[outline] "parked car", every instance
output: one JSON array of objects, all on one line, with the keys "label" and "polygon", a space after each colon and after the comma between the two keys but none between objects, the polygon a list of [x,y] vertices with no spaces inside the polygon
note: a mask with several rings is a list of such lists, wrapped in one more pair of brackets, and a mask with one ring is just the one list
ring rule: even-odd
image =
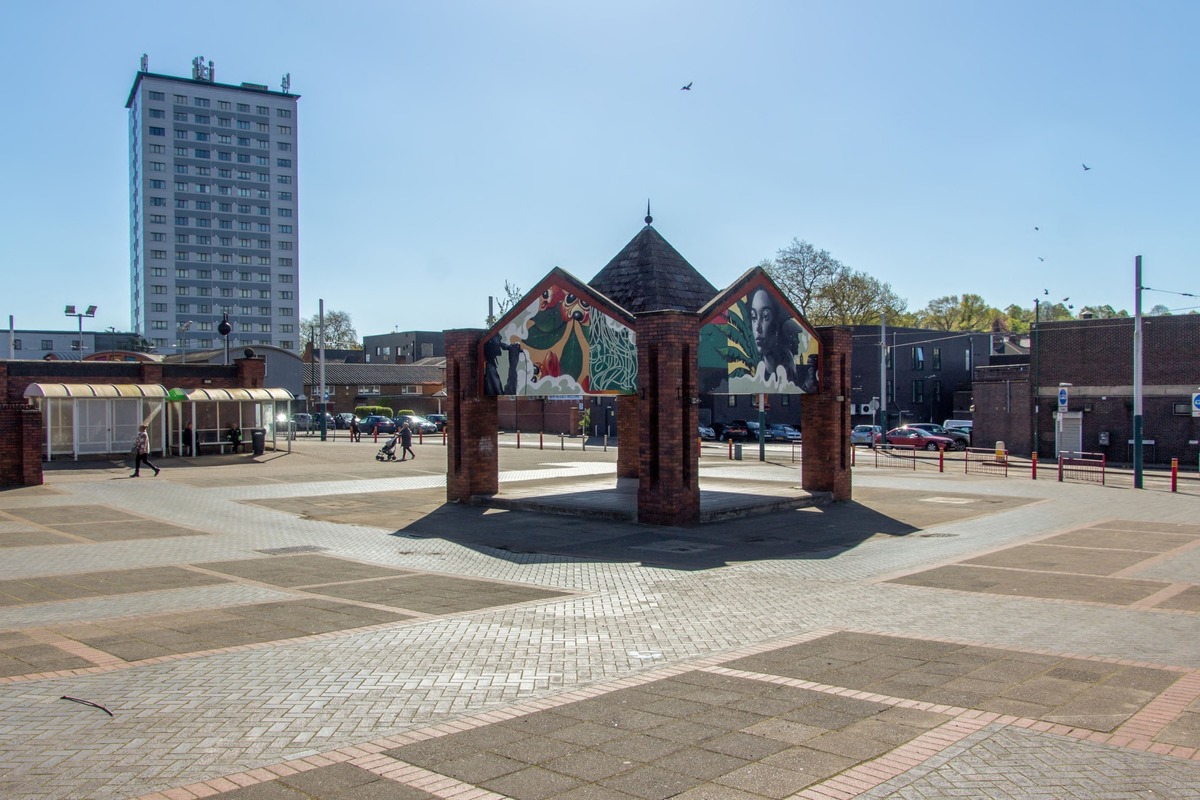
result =
[{"label": "parked car", "polygon": [[334,426],[338,429],[348,429],[350,426],[350,421],[354,418],[354,414],[350,412],[342,412],[337,414],[333,415],[333,420]]},{"label": "parked car", "polygon": [[713,427],[717,430],[717,434],[719,438],[726,441],[739,440],[745,440],[749,434],[746,422],[745,420],[734,420],[727,423],[720,423],[721,427],[718,430],[715,423]]},{"label": "parked car", "polygon": [[704,425],[699,425],[698,430],[699,438],[703,440],[715,440],[718,436],[712,427]]},{"label": "parked car", "polygon": [[943,421],[942,426],[948,429],[952,429],[963,430],[969,434],[973,434],[973,420],[955,419],[947,419]]},{"label": "parked car", "polygon": [[291,422],[296,431],[307,431],[316,427],[316,421],[312,414],[302,413],[294,413],[291,418]]},{"label": "parked car", "polygon": [[425,418],[434,423],[439,431],[445,429],[448,419],[445,414],[428,414]]},{"label": "parked car", "polygon": [[396,432],[397,427],[395,422],[389,417],[381,415],[369,415],[359,421],[359,425],[361,433],[369,435],[373,434],[378,429],[379,434],[392,434]]},{"label": "parked car", "polygon": [[406,415],[395,417],[395,423],[398,429],[406,420],[414,433],[432,434],[438,432],[438,428],[436,424],[425,418],[419,415]]},{"label": "parked car", "polygon": [[920,429],[909,426],[904,426],[890,430],[885,434],[878,435],[875,440],[877,446],[882,444],[911,446],[920,449],[932,451],[954,449],[954,440],[943,436],[939,436]]},{"label": "parked car", "polygon": [[908,427],[920,429],[930,433],[952,439],[954,442],[954,449],[959,450],[963,450],[970,446],[971,440],[971,436],[970,432],[960,429],[950,429],[934,423],[909,423]]},{"label": "parked car", "polygon": [[852,430],[850,436],[850,442],[852,446],[864,445],[873,448],[877,437],[883,435],[883,427],[876,425],[857,425]]},{"label": "parked car", "polygon": [[802,433],[791,425],[777,423],[770,426],[771,432],[775,439],[781,441],[794,442],[798,443],[802,441]]},{"label": "parked car", "polygon": [[[759,432],[759,423],[751,421],[744,422],[748,432],[747,438],[752,441],[759,441],[760,437]],[[763,429],[762,441],[767,442],[771,442],[775,440],[773,432],[769,425]]]}]

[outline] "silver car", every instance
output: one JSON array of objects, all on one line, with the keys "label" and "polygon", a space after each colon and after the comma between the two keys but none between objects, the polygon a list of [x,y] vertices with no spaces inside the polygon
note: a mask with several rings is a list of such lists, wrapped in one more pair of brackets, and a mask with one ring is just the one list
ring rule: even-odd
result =
[{"label": "silver car", "polygon": [[876,437],[883,434],[883,427],[876,425],[857,425],[852,430],[850,436],[850,442],[852,446],[864,445],[873,448],[875,443]]}]

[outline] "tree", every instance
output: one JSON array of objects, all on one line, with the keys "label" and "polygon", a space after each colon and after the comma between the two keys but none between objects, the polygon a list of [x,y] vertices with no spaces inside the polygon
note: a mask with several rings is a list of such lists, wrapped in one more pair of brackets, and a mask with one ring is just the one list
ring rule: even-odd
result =
[{"label": "tree", "polygon": [[816,298],[835,280],[845,267],[825,250],[818,250],[806,241],[793,239],[790,245],[778,251],[775,260],[765,260],[760,264],[799,311],[811,320],[810,311]]},{"label": "tree", "polygon": [[515,303],[521,299],[523,295],[522,291],[517,285],[506,280],[504,284],[504,297],[494,296],[495,304],[495,312],[489,315],[486,320],[486,326],[490,328],[501,317],[514,307]]},{"label": "tree", "polygon": [[[357,350],[363,349],[349,313],[341,311],[326,311],[324,318],[325,348]],[[320,347],[320,315],[315,315],[309,318],[302,319],[300,324],[301,346],[310,341],[315,349]]]},{"label": "tree", "polygon": [[820,324],[848,325],[861,325],[878,324],[883,313],[888,323],[894,326],[911,324],[906,309],[906,301],[895,294],[890,285],[862,272],[847,269],[841,276],[822,291],[818,299],[823,320]]},{"label": "tree", "polygon": [[1092,317],[1101,319],[1110,318],[1126,318],[1130,316],[1126,310],[1116,310],[1110,305],[1103,306],[1086,306],[1081,309],[1081,314],[1085,312],[1091,313]]},{"label": "tree", "polygon": [[995,320],[1005,320],[1006,313],[988,305],[980,295],[967,293],[961,297],[954,295],[940,297],[930,301],[924,309],[917,314],[921,325],[939,330],[952,331],[991,331]]},{"label": "tree", "polygon": [[912,323],[907,317],[906,301],[895,294],[890,285],[862,272],[855,271],[831,256],[828,251],[818,249],[806,241],[794,239],[790,245],[778,251],[775,259],[762,261],[760,265],[807,320],[816,325],[846,325],[878,323],[883,314],[892,325]]},{"label": "tree", "polygon": [[1164,304],[1157,304],[1145,313],[1149,316],[1170,316],[1172,313],[1170,309]]}]

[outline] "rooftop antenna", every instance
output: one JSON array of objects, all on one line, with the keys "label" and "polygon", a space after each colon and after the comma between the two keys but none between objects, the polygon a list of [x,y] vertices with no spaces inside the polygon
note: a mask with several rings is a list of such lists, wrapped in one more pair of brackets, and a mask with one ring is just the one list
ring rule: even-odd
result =
[{"label": "rooftop antenna", "polygon": [[646,225],[650,225],[652,223],[653,219],[650,212],[650,201],[648,197],[647,204],[647,211],[646,215],[645,220]]},{"label": "rooftop antenna", "polygon": [[148,72],[148,54],[143,53],[140,60],[140,72]]},{"label": "rooftop antenna", "polygon": [[285,95],[290,92],[290,72],[283,75],[281,85],[282,91]]}]

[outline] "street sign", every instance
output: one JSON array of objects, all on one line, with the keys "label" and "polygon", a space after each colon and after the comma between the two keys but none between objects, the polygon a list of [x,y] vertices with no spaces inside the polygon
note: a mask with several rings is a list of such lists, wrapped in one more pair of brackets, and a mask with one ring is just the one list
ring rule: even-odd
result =
[{"label": "street sign", "polygon": [[1200,417],[1200,392],[1192,393],[1192,417]]},{"label": "street sign", "polygon": [[1058,410],[1064,412],[1068,410],[1068,391],[1067,387],[1060,387],[1058,391]]}]

